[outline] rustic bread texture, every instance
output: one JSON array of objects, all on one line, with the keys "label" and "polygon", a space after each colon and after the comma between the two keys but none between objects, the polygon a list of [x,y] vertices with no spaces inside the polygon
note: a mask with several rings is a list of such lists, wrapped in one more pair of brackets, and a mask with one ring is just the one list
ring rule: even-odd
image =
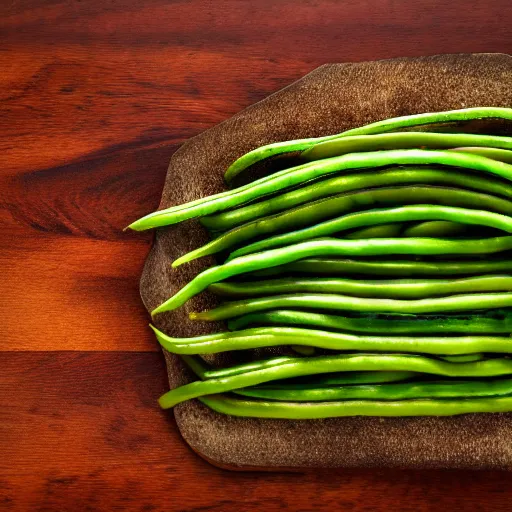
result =
[{"label": "rustic bread texture", "polygon": [[[276,141],[331,134],[374,121],[395,116],[476,106],[512,106],[512,57],[501,54],[461,54],[371,62],[324,65],[293,84],[185,143],[171,158],[160,207],[165,208],[224,190],[223,173],[229,164],[244,153],[262,145]],[[449,467],[472,468],[512,468],[512,414],[487,414],[452,417],[386,418],[355,417],[310,421],[262,420],[231,417],[215,413],[195,400],[175,407],[175,416],[182,435],[194,450],[211,461],[223,466],[280,468],[389,466],[415,468]],[[190,221],[158,231],[141,279],[141,294],[148,311],[157,306],[214,261],[206,257],[172,271],[169,262],[207,241],[206,234],[197,221]],[[189,322],[188,312],[213,307],[216,299],[205,292],[176,311],[158,316],[157,326],[172,336],[192,336],[218,330],[222,325]],[[178,358],[166,353],[170,387],[177,387],[192,378]],[[232,354],[210,358],[210,362],[220,365],[233,360]]]}]

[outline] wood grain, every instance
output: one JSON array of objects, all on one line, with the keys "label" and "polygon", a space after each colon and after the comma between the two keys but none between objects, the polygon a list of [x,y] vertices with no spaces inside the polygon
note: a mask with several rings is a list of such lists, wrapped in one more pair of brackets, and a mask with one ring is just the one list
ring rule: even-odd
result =
[{"label": "wood grain", "polygon": [[146,314],[139,297],[138,282],[152,235],[128,233],[121,231],[131,220],[157,206],[167,161],[175,148],[167,146],[153,149],[136,149],[65,166],[32,172],[11,177],[0,178],[0,190],[7,190],[0,216],[4,228],[0,233],[0,262],[7,278],[0,282],[0,312],[6,337],[0,350],[156,350],[157,346],[149,335]]},{"label": "wood grain", "polygon": [[[114,510],[118,509],[199,511],[252,510],[362,510],[389,509],[424,511],[438,509],[486,510],[485,502],[491,500],[494,510],[509,510],[510,494],[506,491],[511,475],[500,472],[475,473],[446,471],[317,471],[305,475],[294,473],[234,473],[214,468],[191,452],[178,436],[171,414],[158,410],[154,405],[155,398],[166,389],[163,361],[159,354],[98,352],[94,353],[11,353],[3,353],[2,363],[7,375],[0,386],[1,428],[3,458],[0,462],[0,486],[6,511],[17,507],[24,510]],[[470,493],[465,487],[470,478],[472,483]]]},{"label": "wood grain", "polygon": [[157,206],[169,158],[181,142],[284,86],[323,63],[459,52],[511,52],[511,3],[504,0],[464,2],[385,0],[364,1],[184,0],[110,0],[29,0],[0,2],[0,263],[4,272],[0,285],[2,372],[0,378],[0,500],[5,510],[178,510],[182,511],[271,510],[364,510],[387,509],[424,511],[439,508],[471,510],[509,510],[508,475],[500,473],[367,471],[317,472],[305,475],[230,473],[212,467],[192,453],[180,438],[171,416],[158,410],[155,400],[166,388],[164,363],[146,327],[147,319],[139,299],[138,280],[152,235],[122,233],[123,226]]},{"label": "wood grain", "polygon": [[455,52],[504,52],[511,35],[506,13],[512,11],[507,1],[473,1],[470,9],[462,9],[463,2],[430,1],[422,4],[393,0],[363,1],[288,1],[259,0],[184,1],[150,0],[139,4],[133,0],[102,2],[32,0],[28,2],[4,2],[0,8],[1,27],[5,50],[0,57],[3,78],[1,82],[2,118],[7,121],[0,133],[2,158],[8,162],[2,173],[20,172],[62,164],[91,154],[117,151],[119,145],[141,145],[162,141],[180,142],[278,89],[323,63]]}]

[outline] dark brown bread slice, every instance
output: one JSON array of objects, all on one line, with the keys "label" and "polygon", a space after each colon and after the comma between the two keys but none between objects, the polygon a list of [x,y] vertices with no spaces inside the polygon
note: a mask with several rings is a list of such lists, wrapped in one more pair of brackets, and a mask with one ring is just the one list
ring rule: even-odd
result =
[{"label": "dark brown bread slice", "polygon": [[[501,54],[461,54],[371,62],[325,65],[295,83],[187,142],[174,154],[169,167],[160,207],[165,208],[224,190],[223,173],[230,163],[249,150],[271,142],[336,133],[363,124],[395,116],[476,106],[512,106],[512,57]],[[175,407],[175,416],[182,435],[194,450],[214,463],[233,468],[247,467],[278,468],[392,466],[415,468],[448,467],[473,468],[512,468],[512,414],[487,414],[452,417],[386,418],[353,417],[312,421],[262,420],[231,417],[214,413],[195,400]],[[174,293],[200,271],[212,264],[212,259],[201,259],[172,271],[169,262],[207,241],[206,234],[196,220],[159,230],[147,260],[141,281],[141,295],[149,311]],[[214,306],[215,298],[203,293],[177,311],[159,316],[156,325],[172,336],[192,336],[220,329],[220,325],[193,323],[188,320],[188,312]],[[174,355],[166,354],[171,388],[187,382],[191,376]],[[237,356],[230,354],[212,358],[213,364],[221,364]]]}]

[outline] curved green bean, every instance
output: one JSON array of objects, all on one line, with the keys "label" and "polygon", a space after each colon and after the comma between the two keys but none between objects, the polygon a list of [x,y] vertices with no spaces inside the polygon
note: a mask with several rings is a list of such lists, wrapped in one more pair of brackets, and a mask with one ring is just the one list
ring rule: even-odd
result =
[{"label": "curved green bean", "polygon": [[512,271],[512,259],[474,260],[441,261],[393,260],[369,259],[355,259],[305,258],[300,260],[253,272],[249,275],[256,277],[268,277],[290,273],[299,273],[321,275],[379,275],[388,277],[427,276],[434,276],[475,275],[485,273]]},{"label": "curved green bean", "polygon": [[[367,379],[370,374],[376,374],[372,377],[372,383],[383,382],[387,382],[405,379],[407,373],[409,378],[421,376],[421,372],[409,371],[372,370],[362,371],[337,371],[334,373],[327,372],[316,375],[307,375],[302,377],[278,379],[269,381],[269,384],[262,384],[257,387],[275,386],[276,384],[289,386],[294,388],[310,388],[313,383],[315,387],[328,387],[332,385],[351,384],[369,382]],[[257,360],[228,367],[210,369],[203,374],[202,379],[221,378],[244,374],[251,372],[286,366],[303,358],[296,356],[281,356],[263,360]],[[338,357],[352,357],[359,354],[338,354]],[[445,360],[448,356],[437,356],[432,360]],[[478,356],[478,359],[471,359],[478,361],[483,360],[479,354],[471,354],[471,356]],[[406,354],[406,356],[419,357],[412,354]],[[195,356],[182,356],[182,358]],[[381,375],[386,373],[386,378]],[[450,356],[460,358],[461,356]],[[332,357],[330,356],[320,356],[323,357]]]},{"label": "curved green bean", "polygon": [[238,395],[275,401],[306,402],[344,400],[407,400],[421,398],[460,398],[512,395],[512,379],[495,379],[491,380],[462,380],[415,382],[367,385],[340,386],[327,388],[305,389],[270,389],[248,388],[236,390],[233,392]]},{"label": "curved green bean", "polygon": [[199,397],[200,401],[214,411],[233,416],[299,420],[316,419],[351,416],[378,416],[382,417],[425,416],[448,416],[472,413],[487,413],[508,412],[512,410],[512,396],[505,396],[458,399],[418,399],[398,401],[357,400],[303,403],[287,402],[268,402],[268,401],[233,398],[221,395]]},{"label": "curved green bean", "polygon": [[[283,388],[306,389],[313,387],[326,387],[336,385],[345,385],[369,383],[395,382],[409,380],[418,376],[418,372],[404,371],[351,371],[331,374],[321,374],[317,376],[307,376],[307,381],[301,382],[301,378],[280,380],[270,383],[270,386],[278,385]],[[269,360],[251,362],[229,367],[214,368],[208,367],[199,356],[179,355],[201,380],[237,375],[251,371],[274,367],[296,360],[296,358],[289,356],[276,357]],[[479,354],[470,354],[462,356],[440,356],[440,359],[450,362],[466,362],[482,360],[483,356]],[[257,388],[266,388],[265,383]]]},{"label": "curved green bean", "polygon": [[[321,374],[312,376],[307,375],[304,382],[303,376],[296,379],[288,379],[272,381],[270,385],[290,386],[297,389],[299,388],[322,387],[345,384],[391,382],[409,379],[419,376],[418,372],[406,371],[352,371]],[[227,367],[203,369],[198,376],[203,380],[229,377],[249,372],[278,367],[298,360],[298,358],[293,356],[282,356],[264,360],[258,360]],[[198,360],[197,356],[180,355],[182,359],[193,359],[203,367],[205,366]],[[264,387],[267,385],[263,384],[257,387]],[[448,356],[444,356],[440,359],[446,359]],[[450,356],[460,358],[461,356]],[[474,360],[480,360],[480,357]]]},{"label": "curved green bean", "polygon": [[[297,379],[278,381],[272,384],[289,385],[295,388],[301,387],[306,388],[312,385],[317,387],[346,384],[392,382],[410,379],[417,376],[417,372],[407,371],[350,371],[348,372],[338,372],[334,374],[322,374],[318,376],[308,376],[307,383],[297,382]],[[258,360],[227,367],[214,368],[208,367],[200,357],[188,355],[179,355],[201,380],[229,377],[252,371],[274,368],[298,360],[293,356],[282,356],[264,360]],[[472,354],[471,362],[482,358],[477,354]],[[449,356],[442,356],[441,359],[451,362]],[[459,358],[463,356],[451,356],[451,359]]]},{"label": "curved green bean", "polygon": [[353,153],[320,161],[311,162],[298,167],[278,172],[267,178],[262,178],[242,187],[187,203],[187,204],[156,211],[132,223],[129,227],[134,230],[142,230],[174,224],[189,219],[210,214],[236,206],[256,198],[304,183],[310,180],[338,172],[364,168],[377,168],[392,165],[426,165],[433,164],[451,167],[459,167],[480,171],[512,180],[512,165],[475,155],[460,152],[410,149],[412,150],[400,150],[380,151],[368,153]]},{"label": "curved green bean", "polygon": [[456,148],[451,148],[450,151],[458,151],[477,155],[503,162],[510,164],[512,164],[512,151],[504,149],[500,149],[488,147],[460,147]]},{"label": "curved green bean", "polygon": [[[348,333],[335,333],[323,330],[292,327],[258,327],[235,332],[225,332],[188,338],[174,338],[169,336],[153,326],[150,326],[156,335],[158,341],[163,348],[169,352],[184,355],[198,355],[197,348],[206,348],[201,354],[215,353],[231,349],[223,350],[227,346],[231,346],[233,350],[260,348],[265,346],[290,345],[295,336],[298,340],[297,345],[329,349],[340,350],[339,344],[368,344],[377,343],[376,351],[390,351],[411,352],[410,348],[414,343],[425,344],[427,350],[432,350],[431,354],[458,356],[477,353],[478,351],[493,352],[501,352],[495,348],[500,347],[505,340],[508,345],[512,345],[508,337],[486,336],[471,336],[439,338],[425,337],[421,338],[356,335]],[[197,363],[194,361],[194,370],[199,375],[204,376],[208,374],[207,369],[203,367],[196,370]],[[479,343],[485,348],[474,350]],[[347,350],[360,350],[351,345]],[[390,348],[400,343],[400,348],[396,349]],[[505,346],[504,353],[512,349]],[[445,346],[447,351],[438,351]],[[387,350],[385,344],[389,344]]]},{"label": "curved green bean", "polygon": [[[281,389],[285,390],[312,389],[344,385],[377,384],[384,383],[410,381],[422,375],[416,372],[406,371],[353,371],[351,372],[340,372],[332,374],[321,374],[317,376],[308,376],[306,381],[300,378],[279,380],[257,386],[252,389]],[[186,362],[187,366],[202,380],[238,375],[250,371],[273,367],[295,360],[292,355],[263,361],[256,361],[232,367],[212,369],[208,367],[200,357],[196,356],[180,354],[179,357]],[[486,359],[482,353],[447,356],[438,356],[439,359],[450,362],[471,362]],[[304,345],[299,348],[309,348]]]},{"label": "curved green bean", "polygon": [[207,269],[196,276],[173,296],[152,311],[153,315],[178,308],[191,298],[203,291],[210,285],[237,275],[287,263],[310,257],[321,256],[371,256],[395,254],[433,255],[456,254],[488,254],[512,249],[512,236],[476,240],[452,240],[421,238],[390,239],[348,240],[325,239],[309,241],[282,248],[275,249],[236,258],[224,264]]},{"label": "curved green bean", "polygon": [[270,359],[259,361],[253,361],[233,366],[217,368],[212,368],[204,373],[204,379],[212,379],[230,377],[252,371],[261,370],[269,368],[275,368],[282,365],[296,360],[296,356],[283,356],[279,357],[275,357]]},{"label": "curved green bean", "polygon": [[[486,211],[455,207],[422,204],[418,205],[380,209],[376,209],[344,215],[302,229],[273,236],[242,247],[231,253],[227,261],[237,257],[274,248],[295,244],[306,240],[328,236],[350,229],[382,223],[433,220],[445,220],[463,224],[477,225],[495,228],[508,233],[512,233],[512,217]],[[173,266],[192,260],[199,256],[206,255],[229,248],[229,233],[221,237],[197,250],[191,252],[175,261]]]},{"label": "curved green bean", "polygon": [[231,181],[244,170],[257,162],[280,154],[306,150],[315,144],[342,137],[361,135],[373,135],[416,126],[421,126],[444,123],[462,122],[475,119],[494,118],[507,120],[512,119],[512,109],[490,107],[474,108],[432,113],[418,114],[382,120],[337,134],[320,137],[272,143],[255,149],[241,156],[229,167],[224,176],[227,183]]},{"label": "curved green bean", "polygon": [[226,333],[222,339],[200,340],[193,338],[173,338],[154,328],[159,344],[170,353],[192,355],[217,353],[235,350],[246,350],[267,347],[287,345],[297,345],[339,351],[355,351],[417,353],[436,355],[458,355],[478,352],[495,353],[512,353],[512,341],[509,336],[452,336],[448,337],[386,336],[341,333],[292,327],[261,327]]},{"label": "curved green bean", "polygon": [[[210,230],[227,231],[238,225],[310,202],[327,197],[369,188],[419,184],[444,185],[479,191],[492,195],[512,198],[512,185],[504,181],[488,176],[480,176],[474,173],[461,172],[449,169],[439,169],[424,167],[403,167],[399,168],[383,169],[338,176],[314,182],[267,199],[231,210],[200,218],[201,223]],[[503,211],[486,208],[492,211],[510,214],[508,210]]]},{"label": "curved green bean", "polygon": [[449,377],[489,377],[512,374],[512,360],[504,358],[499,358],[467,363],[453,363],[415,355],[391,354],[365,354],[306,357],[291,358],[294,360],[285,363],[260,370],[251,371],[230,376],[202,381],[195,381],[172,390],[160,397],[159,402],[162,408],[170,408],[183,401],[207,395],[222,393],[252,386],[279,379],[344,371],[411,371]]},{"label": "curved green bean", "polygon": [[407,228],[402,232],[401,236],[406,237],[442,237],[440,238],[457,236],[466,233],[468,230],[468,225],[458,222],[441,220],[437,221],[429,221],[421,222]]},{"label": "curved green bean", "polygon": [[473,147],[498,148],[503,150],[512,149],[512,137],[507,137],[476,134],[462,134],[422,132],[400,132],[396,133],[387,133],[372,135],[361,135],[341,137],[316,144],[301,153],[300,158],[305,161],[319,160],[356,152],[397,149],[420,148],[438,149],[443,148],[450,149],[460,147]]},{"label": "curved green bean", "polygon": [[284,278],[259,281],[235,282],[225,282],[215,283],[209,286],[208,290],[213,293],[222,297],[235,298],[241,298],[296,293],[337,293],[350,296],[376,298],[415,299],[430,297],[482,292],[512,291],[512,275],[484,275],[482,276],[453,279],[431,279],[359,280],[339,278]]},{"label": "curved green bean", "polygon": [[396,313],[408,313],[413,314],[445,312],[451,311],[456,312],[480,309],[492,309],[512,306],[512,293],[490,293],[486,294],[469,294],[411,300],[388,299],[378,298],[363,298],[333,294],[301,294],[277,295],[269,297],[253,298],[228,303],[207,311],[190,313],[190,319],[194,320],[211,321],[224,320],[247,314],[271,309],[288,308],[325,309],[325,310],[342,311]]},{"label": "curved green bean", "polygon": [[493,311],[464,314],[439,314],[423,315],[401,314],[392,315],[380,314],[372,314],[353,316],[332,315],[307,311],[287,310],[278,309],[259,313],[248,314],[228,321],[228,328],[233,331],[244,329],[250,326],[275,325],[313,326],[336,331],[353,332],[401,334],[436,334],[447,333],[488,334],[497,333],[508,334],[512,333],[512,312],[508,311],[497,313]]}]

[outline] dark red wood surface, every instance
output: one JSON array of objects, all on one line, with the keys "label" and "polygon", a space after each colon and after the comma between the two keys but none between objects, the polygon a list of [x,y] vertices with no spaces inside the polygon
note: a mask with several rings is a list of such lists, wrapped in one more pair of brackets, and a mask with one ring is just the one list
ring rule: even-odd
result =
[{"label": "dark red wood surface", "polygon": [[344,1],[245,0],[191,1],[149,0],[7,0],[0,3],[0,263],[3,273],[0,283],[1,356],[0,375],[0,506],[1,510],[166,510],[189,511],[263,510],[511,510],[510,474],[497,472],[354,470],[320,471],[303,474],[234,473],[214,468],[194,454],[181,440],[171,413],[159,411],[155,400],[167,388],[163,360],[147,327],[147,318],[138,295],[138,280],[151,235],[122,233],[124,225],[157,206],[169,158],[184,140],[223,120],[324,63],[462,52],[503,52],[512,51],[512,5],[509,0],[435,1],[348,0]]}]

